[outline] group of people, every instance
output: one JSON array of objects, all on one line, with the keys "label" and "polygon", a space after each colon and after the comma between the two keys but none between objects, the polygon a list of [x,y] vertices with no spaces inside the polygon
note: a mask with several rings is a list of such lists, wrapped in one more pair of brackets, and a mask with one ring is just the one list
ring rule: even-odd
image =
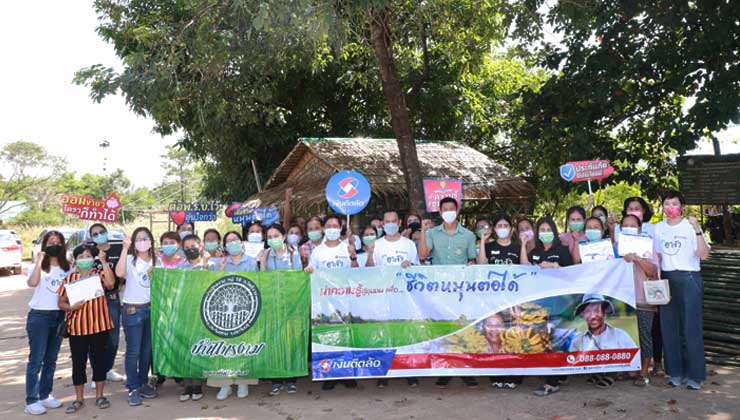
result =
[{"label": "group of people", "polygon": [[[634,267],[638,323],[642,370],[626,373],[638,387],[649,384],[651,358],[656,372],[661,371],[660,345],[670,386],[699,390],[706,375],[702,335],[702,309],[703,289],[699,262],[708,257],[709,248],[696,218],[683,216],[685,203],[680,191],[667,191],[662,197],[663,220],[652,225],[653,212],[645,200],[636,196],[625,200],[620,219],[600,205],[587,210],[578,205],[567,210],[565,232],[560,233],[554,219],[545,216],[535,222],[525,217],[513,219],[506,215],[477,220],[474,233],[461,225],[458,201],[449,197],[439,202],[440,225],[430,215],[402,214],[391,209],[374,218],[355,236],[342,215],[292,219],[292,223],[265,225],[256,222],[240,232],[209,229],[198,235],[190,222],[160,236],[158,248],[151,230],[139,226],[121,245],[109,242],[106,226],[96,223],[89,227],[90,242],[75,247],[69,259],[63,234],[51,230],[42,238],[41,251],[28,277],[28,285],[34,289],[27,321],[30,352],[26,375],[26,413],[41,414],[62,404],[51,395],[57,357],[63,338],[69,336],[76,399],[65,408],[71,414],[83,408],[87,359],[92,367],[96,406],[103,409],[111,406],[104,394],[104,382],[123,380],[113,367],[118,349],[119,329],[122,325],[126,340],[124,367],[129,406],[158,396],[157,387],[167,379],[154,373],[150,381],[152,362],[149,283],[152,268],[238,272],[281,270],[351,269],[356,267],[467,264],[533,264],[545,269],[583,263],[580,251],[582,244],[609,238],[616,247],[621,235],[644,235],[652,237],[655,251],[650,259],[631,254],[622,257]],[[593,348],[611,332],[602,321],[612,305],[605,300],[591,299],[582,308],[586,322],[595,324],[580,340],[582,348]],[[70,303],[64,285],[98,275],[106,294],[85,302]],[[642,281],[660,277],[668,280],[672,296],[669,304],[658,307],[648,305],[642,292]],[[249,386],[257,380],[208,380],[207,385],[218,387],[217,400],[229,398],[235,384],[238,398],[248,397]],[[173,378],[184,387],[179,401],[202,399],[205,385],[200,378]],[[567,376],[549,376],[534,394],[544,396],[557,392]],[[296,378],[273,380],[270,395],[296,392]],[[522,377],[490,377],[491,384],[498,388],[515,388]],[[615,377],[596,374],[588,380],[601,388],[613,385]],[[478,387],[476,377],[462,377],[468,387]],[[442,376],[435,384],[445,388],[452,378]],[[331,390],[337,382],[324,381],[322,389]],[[355,381],[341,381],[348,387],[357,386]],[[408,378],[410,387],[419,384],[415,378]],[[385,387],[388,381],[378,380],[377,387]],[[256,254],[246,250],[260,248]]]}]

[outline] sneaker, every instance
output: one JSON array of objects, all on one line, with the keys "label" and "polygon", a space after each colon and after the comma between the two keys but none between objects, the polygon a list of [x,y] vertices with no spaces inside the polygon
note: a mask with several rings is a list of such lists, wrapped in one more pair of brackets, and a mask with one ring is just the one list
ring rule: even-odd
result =
[{"label": "sneaker", "polygon": [[146,384],[141,388],[140,393],[140,397],[144,399],[152,399],[157,397],[158,393],[156,389],[150,385]]},{"label": "sneaker", "polygon": [[191,397],[193,401],[197,401],[203,398],[202,387],[200,386],[194,386],[193,389],[192,395]]},{"label": "sneaker", "polygon": [[672,387],[679,387],[681,386],[683,381],[682,378],[678,377],[670,377],[666,382],[666,384]]},{"label": "sneaker", "polygon": [[414,388],[418,387],[419,383],[419,380],[416,378],[408,378],[407,381],[407,383],[409,387]]},{"label": "sneaker", "polygon": [[326,391],[333,390],[336,384],[336,381],[324,381],[322,384],[322,385],[321,389]]},{"label": "sneaker", "polygon": [[477,379],[473,377],[463,377],[462,379],[467,388],[474,389],[472,388],[477,388],[479,387],[479,383]]},{"label": "sneaker", "polygon": [[295,382],[288,382],[285,387],[288,394],[295,394],[297,391],[297,387]]},{"label": "sneaker", "polygon": [[239,384],[237,387],[237,397],[241,399],[246,398],[249,394],[249,389],[247,384]]},{"label": "sneaker", "polygon": [[46,409],[43,404],[39,401],[36,402],[25,406],[24,413],[32,415],[40,415],[45,414],[47,410]]},{"label": "sneaker", "polygon": [[560,391],[559,386],[554,386],[548,385],[546,384],[541,387],[535,391],[534,390],[534,395],[537,396],[546,396]]},{"label": "sneaker", "polygon": [[700,381],[688,380],[687,383],[687,389],[692,390],[700,390],[702,386]]},{"label": "sneaker", "polygon": [[436,386],[443,389],[447,387],[450,381],[450,377],[440,377],[435,383]]},{"label": "sneaker", "polygon": [[388,380],[384,379],[379,379],[376,384],[377,388],[381,389],[385,388],[388,384]]},{"label": "sneaker", "polygon": [[281,392],[283,388],[283,385],[280,383],[276,383],[272,385],[272,388],[270,392],[269,393],[270,396],[278,396]]},{"label": "sneaker", "polygon": [[128,393],[128,398],[127,396],[128,404],[131,406],[138,406],[142,404],[138,388],[134,390],[130,390]]},{"label": "sneaker", "polygon": [[227,399],[231,394],[232,396],[232,387],[229,385],[225,386],[222,386],[216,396],[217,401],[222,401]]},{"label": "sneaker", "polygon": [[124,379],[122,375],[113,370],[109,370],[106,375],[106,379],[111,382],[120,382]]},{"label": "sneaker", "polygon": [[502,382],[492,382],[491,385],[493,388],[502,389],[504,387],[504,383]]},{"label": "sneaker", "polygon": [[517,386],[517,384],[513,382],[504,382],[503,384],[503,388],[510,389],[515,389]]},{"label": "sneaker", "polygon": [[52,409],[60,408],[62,405],[62,403],[54,398],[51,394],[45,399],[40,401],[40,402],[45,408]]},{"label": "sneaker", "polygon": [[190,400],[191,397],[193,392],[193,388],[190,386],[186,386],[183,391],[179,398],[179,401],[184,402]]}]

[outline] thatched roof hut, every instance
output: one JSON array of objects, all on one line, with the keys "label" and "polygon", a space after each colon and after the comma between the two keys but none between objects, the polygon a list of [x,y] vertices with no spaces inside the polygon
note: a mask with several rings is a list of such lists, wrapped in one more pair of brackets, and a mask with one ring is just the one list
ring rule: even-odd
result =
[{"label": "thatched roof hut", "polygon": [[[325,198],[325,186],[332,175],[341,170],[354,170],[363,174],[371,185],[372,199],[367,209],[369,213],[389,208],[408,209],[406,187],[399,159],[398,147],[395,139],[340,138],[302,138],[274,172],[265,185],[264,191],[251,196],[247,201],[248,205],[256,207],[282,206],[286,188],[293,187],[292,211],[294,215],[310,215],[327,212],[328,205]],[[422,176],[426,178],[447,178],[463,180],[463,212],[479,213],[505,210],[520,213],[528,213],[530,203],[534,193],[534,187],[485,155],[461,143],[445,141],[417,141],[417,150]]]}]

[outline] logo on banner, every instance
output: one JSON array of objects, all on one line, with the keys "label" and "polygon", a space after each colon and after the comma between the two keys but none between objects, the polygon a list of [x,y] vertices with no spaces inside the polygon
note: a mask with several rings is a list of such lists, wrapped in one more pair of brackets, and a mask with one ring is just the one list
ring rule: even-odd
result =
[{"label": "logo on banner", "polygon": [[568,182],[580,182],[592,180],[597,180],[600,184],[602,180],[609,177],[615,170],[607,160],[595,160],[593,161],[581,161],[569,162],[560,166],[559,171],[561,178]]},{"label": "logo on banner", "polygon": [[345,170],[334,174],[329,180],[326,186],[325,192],[327,201],[333,210],[343,215],[353,215],[363,210],[369,202],[371,197],[371,189],[369,183],[362,174],[354,171]]},{"label": "logo on banner", "polygon": [[313,371],[315,378],[349,377],[372,376],[386,376],[395,355],[396,349],[389,350],[376,350],[333,352],[321,353],[322,359],[319,359],[314,353]]},{"label": "logo on banner", "polygon": [[208,330],[217,336],[224,338],[236,337],[247,331],[254,323],[259,315],[261,307],[261,297],[259,291],[254,283],[244,276],[230,275],[216,281],[206,290],[201,303],[201,319]]},{"label": "logo on banner", "polygon": [[560,167],[560,174],[562,178],[566,181],[570,182],[574,179],[576,175],[576,171],[575,167],[571,164],[565,164]]}]

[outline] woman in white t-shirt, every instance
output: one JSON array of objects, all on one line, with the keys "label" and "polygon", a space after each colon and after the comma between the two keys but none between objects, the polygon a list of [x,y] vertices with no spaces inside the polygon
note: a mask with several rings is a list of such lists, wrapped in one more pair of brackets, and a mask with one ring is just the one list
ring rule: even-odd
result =
[{"label": "woman in white t-shirt", "polygon": [[656,225],[654,235],[655,247],[660,259],[662,276],[668,280],[671,296],[670,304],[659,306],[664,351],[665,367],[669,377],[668,384],[674,387],[685,385],[691,390],[700,390],[702,382],[706,379],[706,371],[703,340],[702,310],[703,298],[703,282],[700,272],[700,261],[709,258],[709,246],[695,217],[684,218],[682,213],[685,202],[680,192],[669,190],[664,193],[662,199],[663,210],[666,219]]},{"label": "woman in white t-shirt", "polygon": [[[312,274],[315,269],[350,268],[358,268],[358,264],[355,246],[353,241],[344,242],[340,240],[341,234],[341,221],[339,216],[331,215],[326,217],[323,224],[323,228],[325,240],[312,251],[309,260],[309,265],[303,270],[307,273]],[[324,381],[322,384],[322,390],[332,390],[337,381]],[[342,382],[349,388],[355,388],[358,383],[354,380],[343,380]],[[352,238],[351,227],[347,226],[346,238]]]},{"label": "woman in white t-shirt", "polygon": [[26,399],[25,414],[40,415],[45,413],[47,408],[59,408],[62,404],[51,395],[57,358],[63,337],[59,334],[60,324],[64,322],[64,312],[58,308],[58,292],[71,270],[70,264],[67,260],[67,251],[64,237],[59,231],[49,231],[42,237],[41,250],[27,280],[28,286],[35,289],[29,305],[30,309],[27,319],[26,327],[29,343],[29,356],[26,371]]},{"label": "woman in white t-shirt", "polygon": [[148,376],[152,361],[151,325],[150,320],[150,279],[151,271],[156,263],[156,258],[153,245],[154,241],[151,231],[145,227],[138,227],[129,238],[125,238],[121,256],[116,266],[115,272],[117,277],[126,279],[122,302],[123,306],[122,323],[126,340],[125,364],[126,376],[126,385],[128,389],[128,403],[132,406],[141,405],[141,398],[149,399],[157,396],[157,390],[148,384]]}]

